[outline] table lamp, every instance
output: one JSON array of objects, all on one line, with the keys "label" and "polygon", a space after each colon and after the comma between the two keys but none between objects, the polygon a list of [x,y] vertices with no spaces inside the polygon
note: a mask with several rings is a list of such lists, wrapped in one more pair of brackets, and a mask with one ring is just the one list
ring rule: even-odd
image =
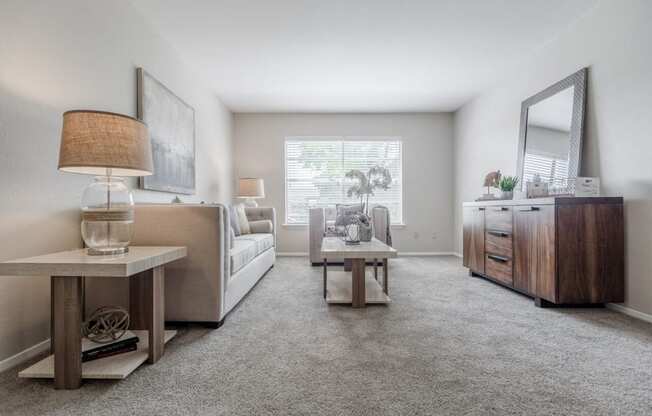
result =
[{"label": "table lamp", "polygon": [[245,204],[252,207],[256,207],[258,206],[255,199],[265,198],[264,185],[264,180],[259,178],[240,178],[239,180],[238,193],[237,198],[245,198]]},{"label": "table lamp", "polygon": [[63,122],[58,169],[62,171],[80,174],[95,175],[96,179],[85,188],[82,198],[82,214],[81,233],[90,255],[109,255],[126,253],[133,234],[134,226],[134,205],[133,196],[123,177],[152,175],[153,171],[151,147],[147,126],[142,122],[134,118],[120,114],[86,110],[75,110],[63,113]]}]

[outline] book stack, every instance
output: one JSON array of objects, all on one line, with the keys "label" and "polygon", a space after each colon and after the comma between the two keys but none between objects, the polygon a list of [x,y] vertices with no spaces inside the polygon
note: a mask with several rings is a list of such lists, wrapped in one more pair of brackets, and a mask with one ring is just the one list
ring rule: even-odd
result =
[{"label": "book stack", "polygon": [[132,331],[126,331],[124,335],[121,338],[111,342],[100,344],[92,341],[87,338],[82,338],[82,362],[86,362],[120,354],[130,352],[136,350],[139,339]]}]

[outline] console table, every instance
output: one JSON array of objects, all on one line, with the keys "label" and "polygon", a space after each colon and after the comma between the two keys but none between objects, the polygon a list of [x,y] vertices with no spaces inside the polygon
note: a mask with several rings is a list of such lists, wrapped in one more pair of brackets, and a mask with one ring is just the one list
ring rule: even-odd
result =
[{"label": "console table", "polygon": [[[164,265],[187,256],[186,247],[154,247],[132,246],[127,254],[107,256],[88,256],[85,249],[67,251],[0,263],[0,275],[21,276],[51,276],[51,350],[53,354],[19,373],[20,378],[53,378],[56,389],[76,389],[80,387],[82,378],[118,379],[124,378],[144,362],[156,363],[164,353],[164,344],[175,335],[177,331],[164,331]],[[81,362],[81,331],[83,302],[82,289],[84,276],[130,278],[130,294],[129,304],[132,330],[140,339],[138,350],[85,363]]]},{"label": "console table", "polygon": [[469,268],[472,275],[481,276],[534,298],[536,306],[601,304],[624,301],[625,242],[624,235],[624,209],[622,197],[570,197],[557,196],[537,199],[481,201],[463,203],[463,265]]}]

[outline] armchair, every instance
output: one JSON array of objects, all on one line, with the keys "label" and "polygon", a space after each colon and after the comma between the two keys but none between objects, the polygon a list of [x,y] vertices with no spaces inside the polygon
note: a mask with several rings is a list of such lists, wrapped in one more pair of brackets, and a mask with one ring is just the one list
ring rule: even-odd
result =
[{"label": "armchair", "polygon": [[[313,266],[322,265],[323,261],[320,255],[322,239],[326,236],[333,236],[337,235],[334,229],[336,214],[335,206],[326,208],[311,208],[309,211],[309,257],[310,261]],[[371,209],[371,217],[374,230],[374,237],[383,242],[391,246],[390,220],[389,211],[386,207],[377,206]]]}]

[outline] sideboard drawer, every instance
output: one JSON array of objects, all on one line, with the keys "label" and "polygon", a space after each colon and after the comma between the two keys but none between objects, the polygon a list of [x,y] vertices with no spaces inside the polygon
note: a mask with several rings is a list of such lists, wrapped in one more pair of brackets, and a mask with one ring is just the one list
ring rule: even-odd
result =
[{"label": "sideboard drawer", "polygon": [[486,275],[509,285],[513,285],[512,270],[512,260],[508,257],[490,254],[486,254],[485,267],[485,273]]},{"label": "sideboard drawer", "polygon": [[486,209],[486,230],[512,231],[512,207],[496,207],[492,206]]},{"label": "sideboard drawer", "polygon": [[511,259],[513,257],[512,246],[512,235],[509,231],[486,230],[485,235],[485,251],[490,254],[495,254],[501,256],[507,257]]}]

